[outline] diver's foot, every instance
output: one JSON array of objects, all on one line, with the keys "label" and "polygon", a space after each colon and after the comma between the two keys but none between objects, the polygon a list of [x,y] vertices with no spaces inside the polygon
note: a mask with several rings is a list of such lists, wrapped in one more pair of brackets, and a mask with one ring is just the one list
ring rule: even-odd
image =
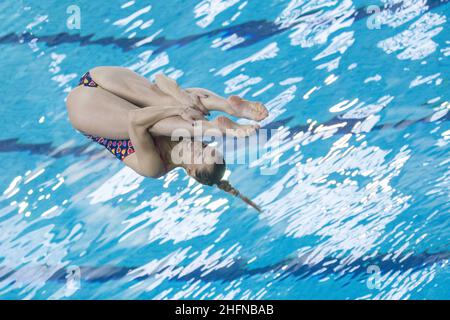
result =
[{"label": "diver's foot", "polygon": [[245,100],[238,96],[234,95],[228,98],[228,101],[231,107],[232,111],[232,115],[237,117],[244,118],[257,121],[260,121],[264,119],[268,116],[268,111],[262,103],[258,102],[253,102]]},{"label": "diver's foot", "polygon": [[227,135],[230,135],[236,137],[244,137],[249,136],[255,133],[258,128],[259,130],[260,126],[258,125],[242,125],[234,122],[228,118],[223,116],[220,116],[213,121],[215,121],[217,126],[221,131]]}]

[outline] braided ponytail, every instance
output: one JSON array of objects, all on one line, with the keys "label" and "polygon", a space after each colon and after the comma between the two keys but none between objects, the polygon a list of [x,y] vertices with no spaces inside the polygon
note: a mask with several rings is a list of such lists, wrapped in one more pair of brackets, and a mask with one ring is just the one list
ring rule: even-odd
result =
[{"label": "braided ponytail", "polygon": [[221,163],[215,163],[212,171],[207,171],[209,170],[197,171],[196,174],[192,177],[202,184],[210,186],[217,185],[219,189],[220,189],[234,196],[238,197],[246,203],[251,206],[259,212],[262,211],[260,207],[248,198],[242,195],[238,190],[231,186],[231,184],[226,180],[222,180],[226,169],[225,164],[225,160]]},{"label": "braided ponytail", "polygon": [[219,187],[218,188],[234,196],[238,197],[246,203],[251,206],[259,212],[261,212],[262,211],[260,207],[248,198],[241,194],[238,190],[231,186],[231,184],[226,180],[221,180],[215,184]]}]

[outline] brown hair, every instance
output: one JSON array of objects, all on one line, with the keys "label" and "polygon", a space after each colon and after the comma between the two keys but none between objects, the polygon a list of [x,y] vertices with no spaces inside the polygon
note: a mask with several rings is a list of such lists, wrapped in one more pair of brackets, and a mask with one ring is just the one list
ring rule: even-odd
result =
[{"label": "brown hair", "polygon": [[195,179],[202,184],[212,186],[217,184],[218,188],[234,196],[238,197],[246,203],[254,208],[259,212],[261,212],[261,208],[256,204],[248,198],[241,194],[238,190],[231,186],[231,184],[226,180],[221,180],[224,174],[226,169],[225,160],[221,163],[215,163],[212,171],[207,170],[203,170],[195,173]]}]

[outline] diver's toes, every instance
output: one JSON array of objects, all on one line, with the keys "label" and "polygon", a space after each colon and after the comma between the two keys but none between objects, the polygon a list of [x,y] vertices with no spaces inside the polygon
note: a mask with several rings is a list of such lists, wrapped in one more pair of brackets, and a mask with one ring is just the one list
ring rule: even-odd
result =
[{"label": "diver's toes", "polygon": [[261,103],[257,103],[255,107],[255,110],[257,114],[257,120],[259,121],[264,119],[268,116],[268,112],[264,105]]},{"label": "diver's toes", "polygon": [[254,125],[252,127],[251,125],[248,129],[247,127],[246,134],[247,136],[252,135],[254,134],[259,127],[260,126]]},{"label": "diver's toes", "polygon": [[262,114],[267,115],[268,115],[268,111],[266,107],[262,104],[260,104],[260,109],[262,113]]}]

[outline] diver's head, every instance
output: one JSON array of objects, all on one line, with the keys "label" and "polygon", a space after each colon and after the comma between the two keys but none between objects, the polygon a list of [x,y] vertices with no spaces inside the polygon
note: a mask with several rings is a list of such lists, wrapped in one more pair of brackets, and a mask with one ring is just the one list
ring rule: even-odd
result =
[{"label": "diver's head", "polygon": [[199,182],[210,186],[215,184],[222,179],[225,172],[225,163],[222,155],[217,149],[200,141],[188,139],[183,139],[172,151],[172,159],[187,171],[188,174]]},{"label": "diver's head", "polygon": [[178,144],[178,148],[182,149],[184,153],[182,166],[191,177],[201,184],[211,186],[217,185],[218,188],[232,195],[240,198],[245,202],[260,212],[262,211],[256,204],[246,197],[241,194],[238,190],[232,187],[228,181],[223,179],[226,169],[225,161],[223,157],[217,149],[199,141],[191,140],[184,140]]}]

